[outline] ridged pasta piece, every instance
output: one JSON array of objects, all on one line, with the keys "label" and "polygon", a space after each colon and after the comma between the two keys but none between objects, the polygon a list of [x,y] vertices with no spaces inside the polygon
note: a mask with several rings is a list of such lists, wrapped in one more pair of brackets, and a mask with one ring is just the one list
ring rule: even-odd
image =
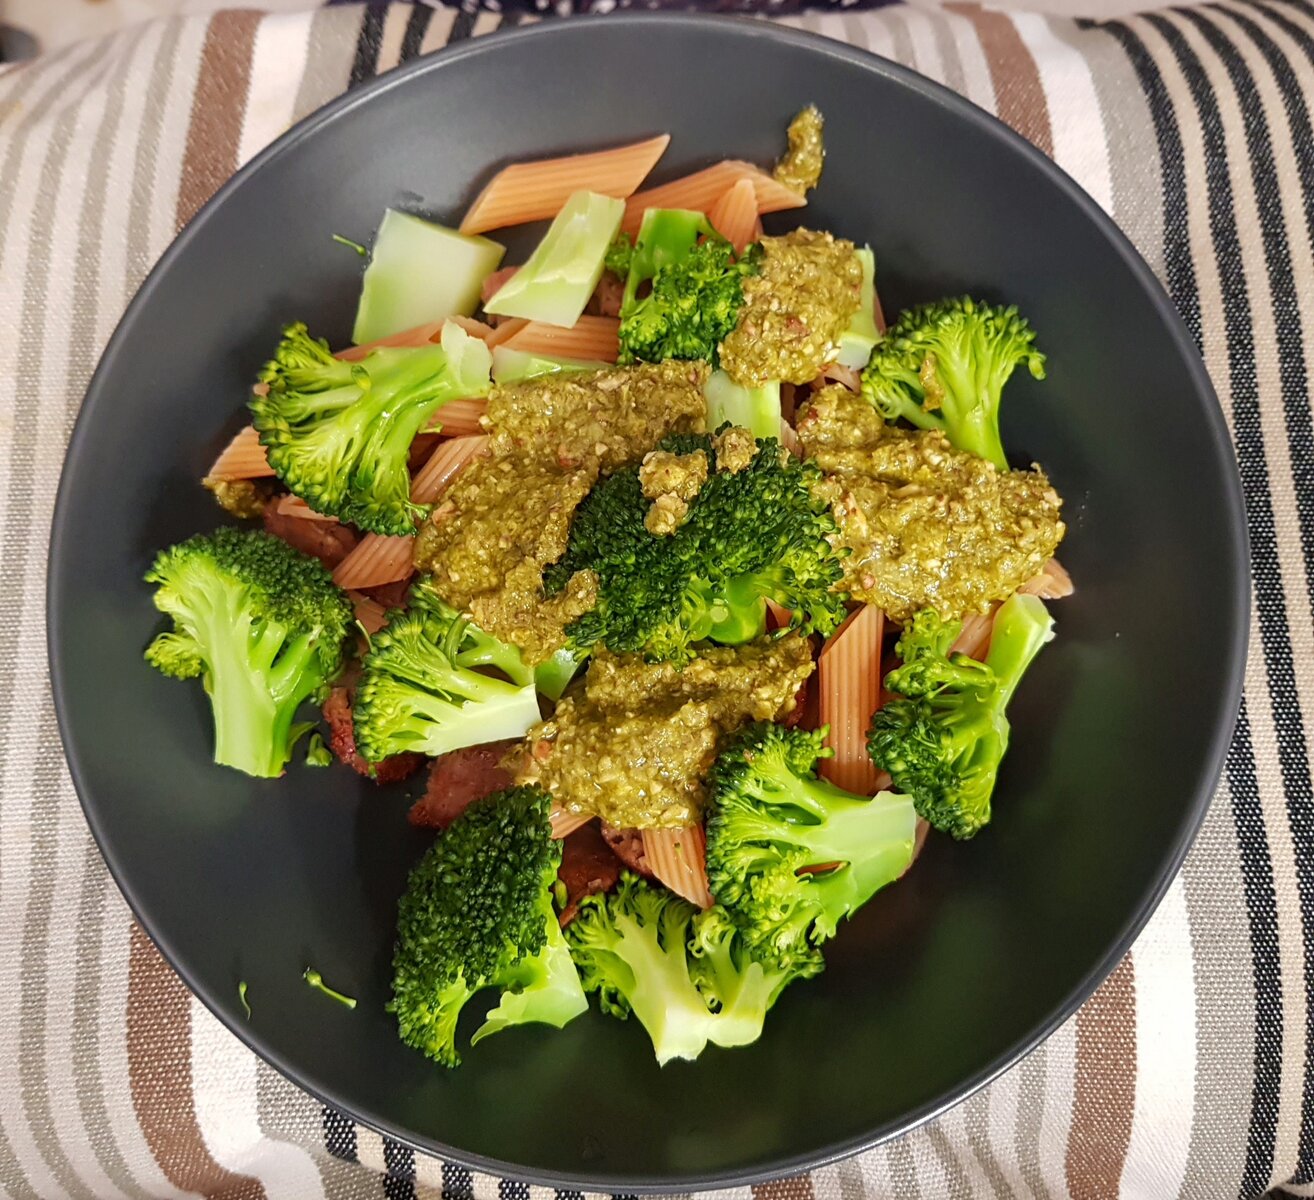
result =
[{"label": "ridged pasta piece", "polygon": [[820,760],[819,773],[837,786],[857,794],[872,795],[877,791],[878,773],[867,752],[866,739],[871,717],[882,702],[881,652],[885,617],[879,608],[867,604],[850,615],[822,649],[818,664],[819,712],[821,724],[830,726],[826,744],[834,750],[834,757]]},{"label": "ridged pasta piece", "polygon": [[861,373],[855,369],[832,362],[823,367],[820,378],[830,383],[837,383],[842,385],[847,389],[856,393],[861,390]]},{"label": "ridged pasta piece", "polygon": [[802,207],[806,204],[805,198],[781,184],[760,168],[750,163],[738,160],[723,160],[704,169],[633,195],[628,199],[621,229],[633,234],[637,232],[646,208],[678,208],[707,213],[723,193],[743,179],[749,179],[753,184],[758,214]]},{"label": "ridged pasta piece", "polygon": [[275,473],[269,464],[264,446],[260,444],[259,435],[253,426],[247,426],[236,434],[218,456],[207,473],[207,478],[225,480],[236,480],[272,477]]},{"label": "ridged pasta piece", "polygon": [[639,187],[669,145],[670,135],[664,134],[639,142],[606,150],[508,165],[496,174],[474,200],[460,225],[460,233],[473,234],[555,217],[572,193],[585,190],[616,198],[627,198]]},{"label": "ridged pasta piece", "polygon": [[706,836],[702,825],[679,828],[647,829],[641,830],[645,855],[649,868],[657,879],[671,890],[701,908],[709,908],[713,903],[706,870]]},{"label": "ridged pasta piece", "polygon": [[276,511],[281,515],[301,519],[330,523],[338,523],[338,519],[331,515],[320,513],[310,508],[303,499],[290,493],[279,498]]},{"label": "ridged pasta piece", "polygon": [[449,402],[436,411],[431,419],[429,429],[439,431],[443,437],[455,437],[481,434],[483,428],[479,419],[486,413],[487,403],[486,397],[453,400]]},{"label": "ridged pasta piece", "polygon": [[593,819],[592,815],[574,813],[562,807],[554,805],[550,811],[549,818],[550,822],[552,839],[559,840],[563,839]]},{"label": "ridged pasta piece", "polygon": [[348,591],[347,595],[353,606],[357,622],[371,636],[386,624],[386,608],[373,598],[356,591]]},{"label": "ridged pasta piece", "polygon": [[417,347],[438,341],[446,318],[429,322],[417,326],[362,345],[347,347],[335,353],[335,357],[344,361],[359,361],[372,351],[381,348],[410,348]]},{"label": "ridged pasta piece", "polygon": [[526,318],[504,318],[494,326],[492,335],[487,339],[486,343],[491,350],[498,345],[505,343],[528,326],[529,322]]},{"label": "ridged pasta piece", "polygon": [[[338,564],[333,573],[334,582],[345,589],[373,587],[408,579],[413,572],[414,536],[389,536],[367,533],[350,553]],[[418,504],[432,504],[465,464],[485,449],[488,443],[486,435],[450,439],[441,443],[412,481],[412,500]]]},{"label": "ridged pasta piece", "polygon": [[593,361],[615,362],[619,352],[618,332],[619,322],[616,318],[583,315],[571,328],[563,328],[531,320],[504,341],[507,347],[533,354]]},{"label": "ridged pasta piece", "polygon": [[1042,599],[1062,599],[1073,594],[1075,587],[1069,574],[1056,559],[1050,559],[1038,575],[1018,588],[1019,592],[1035,595]]},{"label": "ridged pasta piece", "polygon": [[782,447],[795,457],[802,457],[801,445],[797,434],[792,425],[782,418],[780,424],[779,440]]},{"label": "ridged pasta piece", "polygon": [[952,645],[949,653],[962,653],[974,659],[984,659],[989,647],[997,605],[993,605],[986,614],[970,614],[963,618],[963,627],[959,636]]},{"label": "ridged pasta piece", "polygon": [[715,201],[708,213],[708,219],[712,226],[733,245],[737,255],[742,253],[745,247],[753,241],[754,230],[758,220],[757,195],[753,181],[748,178],[741,178]]}]

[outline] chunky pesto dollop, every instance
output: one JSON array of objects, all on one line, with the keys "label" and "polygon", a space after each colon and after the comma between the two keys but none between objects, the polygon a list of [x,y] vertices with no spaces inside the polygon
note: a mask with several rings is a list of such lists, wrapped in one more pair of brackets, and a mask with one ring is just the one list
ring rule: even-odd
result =
[{"label": "chunky pesto dollop", "polygon": [[707,455],[702,450],[682,455],[656,449],[645,456],[639,470],[639,482],[644,496],[653,502],[643,522],[650,533],[659,536],[671,534],[683,523],[688,514],[689,506],[707,480],[709,467]]},{"label": "chunky pesto dollop", "polygon": [[792,120],[787,131],[788,146],[786,151],[775,167],[773,175],[776,180],[801,195],[816,187],[821,174],[825,154],[823,136],[824,119],[817,107],[810,105],[800,111]]},{"label": "chunky pesto dollop", "polygon": [[602,650],[593,658],[582,684],[576,684],[561,701],[552,717],[530,731],[520,781],[536,781],[570,812],[600,815],[609,824],[620,828],[679,827],[699,820],[705,798],[704,779],[723,735],[749,720],[777,720],[793,710],[796,694],[815,666],[807,639],[793,634],[733,647],[711,647],[680,670],[668,663],[651,664],[638,655],[615,655]]},{"label": "chunky pesto dollop", "polygon": [[904,621],[921,608],[932,607],[947,619],[980,612],[1038,574],[1064,535],[1060,498],[1041,469],[1000,472],[986,460],[954,449],[942,433],[904,430],[886,424],[871,406],[841,386],[820,390],[800,412],[797,428],[804,451],[827,474],[818,489],[830,502],[849,556],[844,560],[844,587],[853,598],[877,605],[895,620]]},{"label": "chunky pesto dollop", "polygon": [[763,238],[760,271],[743,283],[744,302],[735,328],[720,345],[720,364],[737,384],[757,388],[773,381],[801,384],[815,379],[837,351],[840,338],[860,304],[862,267],[852,242],[834,238],[831,234],[800,229],[780,237]]},{"label": "chunky pesto dollop", "polygon": [[218,505],[230,514],[240,519],[254,519],[261,516],[272,491],[269,482],[264,480],[231,480],[207,476],[202,479],[202,485],[212,493]]},{"label": "chunky pesto dollop", "polygon": [[542,569],[565,552],[573,512],[601,474],[641,457],[668,433],[702,431],[706,410],[701,388],[707,367],[699,363],[664,363],[603,370],[581,375],[551,375],[493,390],[485,419],[491,433],[488,455],[467,465],[418,533],[415,557],[417,569],[431,573],[437,593],[494,636],[518,646],[531,665],[544,661],[564,645],[564,626],[596,605],[596,580],[589,571],[576,575],[562,593],[548,600],[542,589]]},{"label": "chunky pesto dollop", "polygon": [[527,455],[550,460],[565,469],[590,464],[604,475],[640,458],[669,433],[704,431],[707,405],[701,392],[710,368],[703,362],[668,361],[663,363],[613,367],[593,372],[552,374],[493,389],[489,399],[486,420],[492,432],[491,450],[495,457]]}]

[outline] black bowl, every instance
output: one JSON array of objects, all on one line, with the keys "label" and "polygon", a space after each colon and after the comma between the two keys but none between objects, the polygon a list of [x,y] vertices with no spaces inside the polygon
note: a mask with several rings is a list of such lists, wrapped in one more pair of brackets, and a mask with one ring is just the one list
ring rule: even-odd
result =
[{"label": "black bowl", "polygon": [[[479,1169],[605,1191],[680,1190],[740,1182],[817,1165],[911,1128],[988,1081],[1068,1017],[1126,951],[1182,860],[1216,781],[1237,702],[1247,615],[1240,491],[1218,403],[1183,327],[1146,266],[1093,202],[1041,155],[983,112],[912,72],[841,45],[748,21],[645,15],[573,20],[466,43],[347,95],[292,131],[233,179],[178,238],[131,305],[94,378],[71,444],[55,517],[49,586],[50,646],[57,706],[73,777],[106,860],[141,922],[194,991],[242,1040],[303,1087],[392,1136]],[[379,789],[344,772],[293,767],[281,782],[258,783],[214,766],[202,689],[159,677],[140,658],[157,624],[141,575],[155,549],[216,522],[216,511],[195,480],[242,419],[243,395],[283,322],[297,317],[344,344],[358,291],[359,262],[329,235],[367,238],[389,203],[452,220],[497,163],[670,131],[675,137],[663,176],[727,155],[770,162],[790,114],[811,100],[826,113],[829,160],[805,221],[876,247],[885,311],[963,289],[1018,304],[1038,328],[1051,373],[1045,384],[1015,378],[1005,405],[1005,440],[1018,462],[1042,461],[1067,498],[1071,530],[1062,552],[1079,590],[1056,607],[1059,631],[1013,704],[1014,743],[998,786],[995,822],[970,845],[935,839],[915,871],[860,912],[829,949],[826,974],[783,995],[759,1044],[657,1069],[642,1029],[591,1012],[563,1031],[515,1030],[480,1045],[457,1072],[442,1071],[400,1044],[385,1008],[395,898],[425,841],[402,818],[414,785]],[[362,1002],[351,1012],[316,995],[300,979],[307,964]],[[247,980],[254,1016],[243,1020],[237,981]]]}]

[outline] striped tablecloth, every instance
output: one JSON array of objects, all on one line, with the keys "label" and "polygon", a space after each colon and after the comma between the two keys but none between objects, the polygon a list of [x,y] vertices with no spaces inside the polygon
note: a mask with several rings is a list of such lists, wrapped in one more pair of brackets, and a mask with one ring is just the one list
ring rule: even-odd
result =
[{"label": "striped tablecloth", "polygon": [[[1314,439],[1307,385],[1314,344],[1314,8],[1304,0],[1229,1],[1099,25],[960,7],[946,13],[911,7],[788,18],[789,22],[868,47],[940,80],[1001,117],[1071,172],[1132,238],[1164,281],[1200,346],[1230,421],[1249,505],[1255,620],[1241,719],[1223,784],[1185,867],[1135,948],[1077,1017],[993,1086],[917,1133],[833,1168],[751,1189],[762,1200],[859,1200],[869,1197],[1255,1197],[1272,1188],[1314,1197],[1314,804],[1306,707],[1314,703]],[[317,1104],[248,1053],[187,992],[132,921],[92,842],[65,770],[54,725],[44,650],[43,591],[49,519],[65,441],[96,359],[131,294],[177,230],[232,171],[300,116],[396,62],[517,19],[391,5],[266,16],[236,12],[152,23],[0,73],[0,795],[0,1183],[10,1196],[527,1197],[533,1191],[415,1155]]]}]

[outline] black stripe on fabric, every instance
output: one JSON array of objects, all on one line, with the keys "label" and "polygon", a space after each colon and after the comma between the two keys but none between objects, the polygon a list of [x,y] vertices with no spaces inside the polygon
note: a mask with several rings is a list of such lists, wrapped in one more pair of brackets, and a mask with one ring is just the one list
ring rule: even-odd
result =
[{"label": "black stripe on fabric", "polygon": [[[1241,862],[1251,946],[1253,983],[1256,999],[1254,1082],[1241,1195],[1248,1197],[1260,1194],[1271,1173],[1276,1135],[1276,1112],[1272,1104],[1277,1094],[1284,1032],[1275,898],[1271,859],[1260,799],[1244,699],[1237,731],[1229,751],[1228,770]],[[1202,344],[1198,287],[1191,256],[1188,217],[1188,190],[1182,141],[1174,105],[1151,53],[1130,27],[1116,21],[1104,27],[1122,44],[1150,107],[1162,162],[1166,272],[1169,292],[1198,344]],[[1081,22],[1084,28],[1094,28],[1092,22]]]},{"label": "black stripe on fabric", "polygon": [[[1210,231],[1219,268],[1231,380],[1233,419],[1238,463],[1247,502],[1251,560],[1271,710],[1277,735],[1279,763],[1296,843],[1300,841],[1299,825],[1309,825],[1310,810],[1314,809],[1299,696],[1296,688],[1286,600],[1282,583],[1270,481],[1263,440],[1249,291],[1237,227],[1227,150],[1217,99],[1202,66],[1179,29],[1165,17],[1148,15],[1143,19],[1164,37],[1186,79],[1198,112],[1204,137]],[[1266,1190],[1273,1164],[1274,1124],[1265,1113],[1259,1133],[1270,1144],[1259,1160],[1268,1159],[1262,1179],[1248,1171],[1242,1186],[1253,1186],[1255,1196]],[[1297,849],[1297,870],[1301,895],[1314,886],[1314,861]]]},{"label": "black stripe on fabric", "polygon": [[322,1119],[325,1147],[330,1154],[339,1159],[350,1162],[358,1162],[356,1128],[354,1122],[336,1109],[326,1105],[322,1109]]},{"label": "black stripe on fabric", "polygon": [[442,1200],[473,1200],[473,1175],[466,1167],[444,1161],[442,1165]]},{"label": "black stripe on fabric", "polygon": [[416,4],[411,10],[403,36],[400,52],[399,61],[405,62],[417,57],[420,53],[424,38],[432,21],[434,10],[426,4]]},{"label": "black stripe on fabric", "polygon": [[584,1200],[582,1191],[559,1189],[555,1193],[555,1200]]},{"label": "black stripe on fabric", "polygon": [[415,1177],[415,1155],[413,1150],[385,1136],[382,1140],[385,1174],[382,1183],[384,1193],[388,1200],[416,1200]]},{"label": "black stripe on fabric", "polygon": [[513,28],[521,24],[523,14],[521,10],[517,9],[510,9],[504,13],[498,26],[499,30],[504,29]]},{"label": "black stripe on fabric", "polygon": [[478,9],[463,7],[455,15],[448,38],[448,44],[468,39],[472,33]]},{"label": "black stripe on fabric", "polygon": [[364,9],[348,86],[353,87],[374,77],[377,72],[382,42],[387,5],[370,4]]},{"label": "black stripe on fabric", "polygon": [[[1277,325],[1280,377],[1309,605],[1314,613],[1314,431],[1308,393],[1309,379],[1291,257],[1279,196],[1273,150],[1258,91],[1222,32],[1197,12],[1187,15],[1226,63],[1245,112],[1255,190],[1261,199],[1260,214]],[[1305,157],[1298,165],[1305,229],[1314,243],[1314,131],[1302,91],[1288,59],[1262,28],[1241,12],[1212,5],[1235,22],[1263,56],[1278,85],[1296,153]],[[1306,994],[1314,996],[1314,791],[1309,780],[1308,759],[1302,755],[1303,795],[1287,787],[1287,803],[1293,829],[1303,921]],[[1314,1005],[1307,1008],[1305,1085],[1296,1173],[1290,1182],[1306,1184],[1314,1177]]]},{"label": "black stripe on fabric", "polygon": [[1283,999],[1275,885],[1256,771],[1247,703],[1243,697],[1231,746],[1226,759],[1225,774],[1240,857],[1251,944],[1252,971],[1256,1001],[1256,1034],[1251,1114],[1245,1167],[1240,1195],[1248,1198],[1263,1194],[1271,1174],[1281,1086]]},{"label": "black stripe on fabric", "polygon": [[498,1183],[499,1200],[529,1200],[530,1194],[528,1185],[517,1181],[502,1179]]}]

